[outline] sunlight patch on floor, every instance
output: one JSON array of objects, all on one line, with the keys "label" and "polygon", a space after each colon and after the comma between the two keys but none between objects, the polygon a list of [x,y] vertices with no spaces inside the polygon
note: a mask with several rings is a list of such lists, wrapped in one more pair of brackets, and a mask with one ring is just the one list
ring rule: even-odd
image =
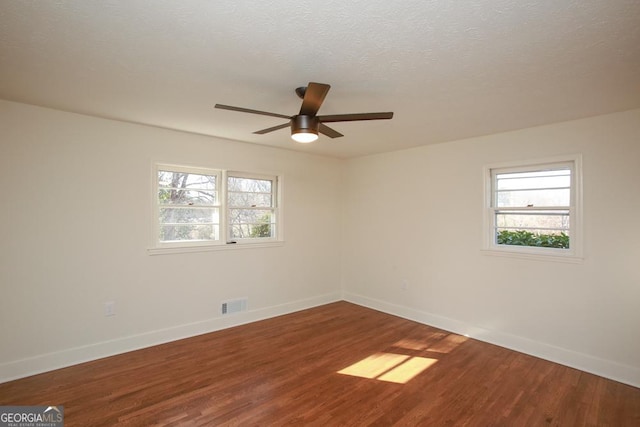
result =
[{"label": "sunlight patch on floor", "polygon": [[404,338],[394,343],[392,346],[398,348],[414,351],[427,351],[439,353],[448,353],[469,339],[467,335],[447,334],[445,337],[443,333],[443,337],[439,337],[434,343],[434,339],[426,339],[423,341],[415,339]]},{"label": "sunlight patch on floor", "polygon": [[437,362],[437,359],[428,358],[389,353],[377,353],[337,372],[340,374],[348,375],[372,379],[403,384],[407,382]]},{"label": "sunlight patch on floor", "polygon": [[376,378],[379,380],[404,384],[437,362],[437,359],[427,358],[414,356],[399,365],[393,369]]},{"label": "sunlight patch on floor", "polygon": [[422,342],[417,340],[409,339],[403,339],[393,344],[393,346],[410,350],[422,351],[427,349],[428,345],[426,342]]},{"label": "sunlight patch on floor", "polygon": [[388,353],[376,353],[338,372],[338,373],[367,378],[376,378],[381,375],[397,366],[409,358],[411,356]]},{"label": "sunlight patch on floor", "polygon": [[428,348],[428,351],[442,353],[448,353],[450,352],[461,344],[467,341],[470,338],[460,335],[455,334],[451,334],[446,337]]}]

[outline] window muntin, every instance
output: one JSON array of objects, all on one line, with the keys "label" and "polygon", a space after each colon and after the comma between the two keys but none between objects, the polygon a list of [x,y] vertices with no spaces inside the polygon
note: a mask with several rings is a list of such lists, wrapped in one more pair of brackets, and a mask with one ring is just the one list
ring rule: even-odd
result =
[{"label": "window muntin", "polygon": [[495,250],[547,255],[567,255],[574,256],[579,253],[578,219],[580,212],[576,209],[579,205],[579,158],[565,160],[525,165],[505,166],[487,169],[488,187],[489,193],[487,223],[487,248]]},{"label": "window muntin", "polygon": [[242,243],[277,242],[281,235],[278,210],[278,177],[220,170],[157,164],[154,170],[155,190],[155,213],[154,242],[158,248],[178,248],[192,246],[221,246],[231,243]]},{"label": "window muntin", "polygon": [[229,240],[243,239],[272,239],[276,238],[277,200],[276,194],[277,182],[277,177],[259,176],[230,172],[227,178],[227,194],[228,206],[227,213]]}]

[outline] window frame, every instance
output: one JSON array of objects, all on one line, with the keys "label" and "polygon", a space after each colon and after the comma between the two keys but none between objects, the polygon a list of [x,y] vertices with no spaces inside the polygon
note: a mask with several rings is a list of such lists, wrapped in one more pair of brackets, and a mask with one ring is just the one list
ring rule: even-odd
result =
[{"label": "window frame", "polygon": [[[224,184],[225,188],[224,193],[226,203],[225,212],[226,238],[228,242],[245,243],[251,243],[275,241],[279,240],[279,233],[281,226],[279,222],[280,213],[279,198],[279,177],[276,175],[269,175],[236,171],[226,171],[224,178]],[[230,211],[233,209],[251,209],[251,207],[239,207],[230,205],[229,200],[228,179],[231,177],[245,179],[264,180],[272,182],[271,193],[272,207],[256,207],[256,209],[263,210],[270,210],[275,218],[274,226],[276,231],[271,237],[257,238],[235,238],[231,236],[232,231],[232,227],[229,221],[231,216]]]},{"label": "window frame", "polygon": [[[153,217],[150,244],[147,251],[151,255],[218,250],[280,246],[284,243],[282,204],[282,193],[283,179],[282,174],[246,172],[216,168],[182,165],[154,161],[152,169],[152,213]],[[217,206],[219,213],[219,240],[177,241],[164,242],[160,240],[160,204],[158,195],[160,189],[158,175],[160,171],[165,171],[216,176]],[[268,208],[275,210],[275,233],[273,237],[256,238],[230,239],[230,229],[228,221],[228,196],[227,185],[229,176],[248,178],[268,179],[273,181],[272,193],[274,208]]]},{"label": "window frame", "polygon": [[[581,155],[571,155],[558,157],[532,160],[508,162],[497,164],[486,165],[483,169],[484,193],[483,222],[483,252],[489,255],[510,256],[522,258],[568,262],[581,262],[583,258],[582,205],[582,160]],[[500,173],[510,173],[542,171],[552,169],[571,169],[569,217],[569,228],[570,244],[568,249],[498,244],[496,240],[496,211],[503,210],[509,210],[509,208],[499,208],[495,206],[495,189],[496,181],[495,176]],[[540,206],[538,210],[552,210]]]}]

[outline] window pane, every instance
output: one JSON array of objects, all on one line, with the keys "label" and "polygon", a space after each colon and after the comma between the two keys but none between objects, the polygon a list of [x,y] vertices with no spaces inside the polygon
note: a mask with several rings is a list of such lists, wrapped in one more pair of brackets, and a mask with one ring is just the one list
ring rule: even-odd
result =
[{"label": "window pane", "polygon": [[190,223],[212,223],[216,224],[219,223],[219,214],[217,208],[204,208],[206,209],[198,208],[160,208],[160,220],[161,224]]},{"label": "window pane", "polygon": [[500,191],[496,192],[496,207],[522,207],[533,206],[537,207],[554,206],[570,206],[570,188],[563,189],[528,190],[522,190]]},{"label": "window pane", "polygon": [[525,212],[519,211],[500,211],[496,213],[496,244],[538,247],[545,247],[569,249],[569,227],[570,223],[569,210],[566,211],[529,211]]},{"label": "window pane", "polygon": [[195,190],[171,189],[165,189],[159,189],[159,202],[164,205],[168,204],[175,205],[217,205],[217,194],[215,191]]},{"label": "window pane", "polygon": [[217,188],[216,183],[216,175],[206,175],[168,171],[158,171],[158,179],[159,187],[164,188],[189,189],[195,189],[214,190]]},{"label": "window pane", "polygon": [[526,230],[499,229],[496,232],[496,244],[501,245],[540,247],[566,249],[570,249],[570,238],[568,233],[562,232],[555,230],[538,230],[534,231]]},{"label": "window pane", "polygon": [[553,171],[546,171],[519,173],[496,174],[497,190],[512,189],[531,189],[552,188],[569,187],[571,183],[570,170],[557,170]]},{"label": "window pane", "polygon": [[272,219],[273,213],[271,210],[253,209],[229,209],[229,221],[231,224],[246,223],[269,223],[273,222]]},{"label": "window pane", "polygon": [[211,240],[219,240],[219,225],[186,224],[184,225],[161,225],[160,230],[160,241],[166,242],[175,241],[188,241]]},{"label": "window pane", "polygon": [[263,238],[274,237],[275,224],[233,224],[231,227],[231,238]]},{"label": "window pane", "polygon": [[559,170],[548,170],[512,173],[496,173],[495,207],[560,206],[570,206],[571,169],[561,169]]},{"label": "window pane", "polygon": [[229,206],[234,207],[272,207],[272,195],[263,193],[243,192],[232,192],[228,192]]},{"label": "window pane", "polygon": [[230,176],[228,179],[228,191],[250,192],[267,193],[272,193],[272,182],[271,180],[234,177]]},{"label": "window pane", "polygon": [[231,229],[231,238],[248,238],[273,237],[275,230],[275,217],[271,210],[245,209],[229,209],[229,222]]},{"label": "window pane", "polygon": [[555,232],[563,231],[568,232],[569,228],[569,211],[559,212],[510,212],[500,211],[496,213],[496,226],[499,228],[526,229],[534,231],[543,230],[555,230]]}]

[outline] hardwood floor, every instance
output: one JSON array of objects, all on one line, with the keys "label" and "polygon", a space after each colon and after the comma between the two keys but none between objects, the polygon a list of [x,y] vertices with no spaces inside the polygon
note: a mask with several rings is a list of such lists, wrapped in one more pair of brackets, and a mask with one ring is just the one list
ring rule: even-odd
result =
[{"label": "hardwood floor", "polygon": [[0,384],[0,405],[64,405],[66,426],[156,425],[235,426],[317,425],[328,426],[640,426],[640,389],[629,386],[536,358],[344,302],[339,302],[304,311],[79,365],[11,382]]}]

